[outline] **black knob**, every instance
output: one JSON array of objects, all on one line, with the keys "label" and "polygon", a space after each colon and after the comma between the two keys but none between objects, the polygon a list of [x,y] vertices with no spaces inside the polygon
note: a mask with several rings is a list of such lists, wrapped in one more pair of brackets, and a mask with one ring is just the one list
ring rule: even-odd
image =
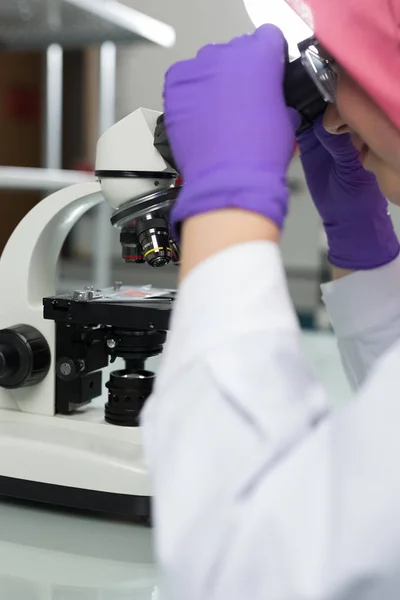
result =
[{"label": "black knob", "polygon": [[143,370],[132,372],[125,370],[120,371],[115,371],[110,374],[110,381],[105,385],[109,390],[108,401],[105,407],[105,421],[118,426],[133,427],[139,426],[139,417],[145,402],[152,392],[155,377],[154,373]]},{"label": "black knob", "polygon": [[10,328],[1,330],[0,333],[0,387],[8,389],[13,389],[35,385],[41,382],[46,376],[49,370],[51,359],[50,350],[47,341],[39,331],[33,327],[28,325],[17,325]]},{"label": "black knob", "polygon": [[81,359],[72,359],[68,357],[62,357],[57,361],[56,370],[56,374],[58,378],[64,381],[73,381],[84,371],[85,367],[85,362]]}]

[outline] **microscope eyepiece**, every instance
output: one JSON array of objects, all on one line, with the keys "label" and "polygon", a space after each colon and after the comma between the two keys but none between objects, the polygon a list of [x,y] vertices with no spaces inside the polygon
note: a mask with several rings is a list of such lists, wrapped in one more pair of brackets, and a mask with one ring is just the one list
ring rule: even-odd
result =
[{"label": "microscope eyepiece", "polygon": [[327,104],[320,92],[304,67],[300,57],[294,61],[287,64],[284,82],[284,93],[287,106],[291,107],[297,110],[302,117],[303,121],[297,134],[309,128],[319,115],[324,114]]}]

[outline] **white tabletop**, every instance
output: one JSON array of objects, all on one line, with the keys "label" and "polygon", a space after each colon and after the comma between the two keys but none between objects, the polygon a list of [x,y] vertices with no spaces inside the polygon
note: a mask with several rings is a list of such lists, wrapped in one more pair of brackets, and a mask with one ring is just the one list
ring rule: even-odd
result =
[{"label": "white tabletop", "polygon": [[0,505],[0,600],[158,600],[155,571],[151,546],[151,534],[149,529],[104,517],[60,511],[26,504],[2,501]]}]

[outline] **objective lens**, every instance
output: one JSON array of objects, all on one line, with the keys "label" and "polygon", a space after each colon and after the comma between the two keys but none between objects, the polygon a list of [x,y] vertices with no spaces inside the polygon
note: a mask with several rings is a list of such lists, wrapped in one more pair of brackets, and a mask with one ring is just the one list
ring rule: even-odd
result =
[{"label": "objective lens", "polygon": [[137,221],[136,227],[136,231],[139,243],[142,249],[144,259],[150,266],[158,268],[163,267],[170,263],[172,256],[172,251],[170,243],[170,239],[167,220],[161,217],[154,217],[148,214],[146,217]]},{"label": "objective lens", "polygon": [[127,263],[144,263],[145,261],[142,250],[138,241],[137,236],[135,232],[131,230],[122,230],[120,237],[120,241],[122,249],[122,256],[123,260]]}]

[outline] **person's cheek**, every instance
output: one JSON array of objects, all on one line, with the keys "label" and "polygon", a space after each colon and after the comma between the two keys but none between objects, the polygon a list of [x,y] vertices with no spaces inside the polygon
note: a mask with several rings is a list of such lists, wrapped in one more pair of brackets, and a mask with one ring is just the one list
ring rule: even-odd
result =
[{"label": "person's cheek", "polygon": [[389,183],[385,166],[385,164],[370,150],[365,159],[363,163],[363,166],[365,170],[374,174],[377,180],[380,189],[384,196],[388,197],[391,190],[388,185]]},{"label": "person's cheek", "polygon": [[390,203],[396,205],[396,206],[400,206],[400,189],[398,185],[397,188],[392,188],[388,190],[388,193],[384,194]]},{"label": "person's cheek", "polygon": [[364,169],[368,171],[373,173],[379,180],[379,178],[381,163],[374,153],[370,150],[363,163],[363,165]]},{"label": "person's cheek", "polygon": [[383,185],[387,188],[387,192],[383,194],[393,203],[400,206],[400,174],[392,170],[389,171],[385,177],[385,182],[381,185]]},{"label": "person's cheek", "polygon": [[337,108],[343,118],[352,130],[359,135],[378,157],[393,168],[400,171],[400,133],[387,118],[383,112],[347,73],[340,73],[338,79],[337,94],[336,98]]},{"label": "person's cheek", "polygon": [[364,164],[365,169],[373,173],[376,177],[381,191],[386,198],[391,202],[398,205],[400,204],[400,174],[382,161],[377,156],[370,152]]},{"label": "person's cheek", "polygon": [[362,91],[350,77],[345,72],[339,74],[336,98],[337,109],[348,126],[354,131],[369,145],[367,138],[370,138],[368,129],[373,111],[370,101]]}]

